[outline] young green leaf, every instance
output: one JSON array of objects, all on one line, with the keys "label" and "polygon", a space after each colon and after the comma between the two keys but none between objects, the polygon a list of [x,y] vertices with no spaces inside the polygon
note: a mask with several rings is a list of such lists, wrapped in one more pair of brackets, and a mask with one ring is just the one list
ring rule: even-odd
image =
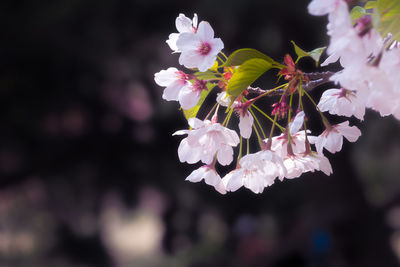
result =
[{"label": "young green leaf", "polygon": [[214,79],[219,77],[214,72],[210,71],[205,71],[207,72],[196,72],[192,74],[198,78],[198,79],[205,80],[209,80]]},{"label": "young green leaf", "polygon": [[364,9],[368,10],[366,9],[373,9],[377,7],[377,1],[369,1],[365,4]]},{"label": "young green leaf", "polygon": [[301,58],[306,57],[310,57],[316,62],[316,66],[318,66],[320,58],[321,55],[326,48],[326,47],[317,48],[309,52],[304,51],[304,50],[297,46],[295,42],[293,41],[291,41],[294,46],[295,51],[298,57],[297,58],[295,63],[297,63]]},{"label": "young green leaf", "polygon": [[223,66],[225,67],[238,66],[243,64],[246,60],[257,58],[262,59],[268,62],[270,62],[273,67],[278,68],[280,69],[284,67],[283,65],[279,63],[274,61],[273,59],[261,52],[257,50],[249,48],[243,48],[245,49],[240,49],[235,51],[229,56],[227,60]]},{"label": "young green leaf", "polygon": [[228,83],[227,88],[227,93],[235,99],[237,97],[245,90],[258,78],[264,73],[273,67],[272,62],[266,60],[261,58],[253,58],[246,61],[241,65],[239,67],[234,73]]},{"label": "young green leaf", "polygon": [[206,87],[207,85],[208,90],[203,90],[201,93],[201,95],[197,105],[192,108],[187,110],[183,110],[184,115],[187,120],[190,118],[195,117],[196,117],[198,112],[205,100],[208,95],[216,85],[209,83],[207,83]]},{"label": "young green leaf", "polygon": [[390,31],[393,40],[400,40],[400,1],[396,0],[378,0],[376,4],[376,8],[374,9],[373,18],[373,22],[374,26],[383,37],[387,35]]},{"label": "young green leaf", "polygon": [[359,6],[355,6],[351,11],[350,15],[353,25],[355,22],[355,21],[359,19],[365,15],[368,14],[365,9]]}]

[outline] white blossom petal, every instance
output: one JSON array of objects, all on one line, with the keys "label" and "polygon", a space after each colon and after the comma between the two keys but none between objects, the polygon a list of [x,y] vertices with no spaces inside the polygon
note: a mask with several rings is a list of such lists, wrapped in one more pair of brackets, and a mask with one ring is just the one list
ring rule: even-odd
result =
[{"label": "white blossom petal", "polygon": [[349,124],[348,121],[346,121],[342,123],[335,126],[337,127],[335,127],[348,141],[353,142],[357,141],[357,139],[361,136],[361,132],[357,127],[353,126],[349,127],[348,124]]},{"label": "white blossom petal", "polygon": [[162,98],[168,101],[175,101],[179,100],[179,95],[182,89],[183,89],[188,86],[186,83],[179,80],[176,80],[165,88],[163,92]]},{"label": "white blossom petal", "polygon": [[166,70],[162,70],[154,75],[154,79],[156,83],[160,86],[169,86],[169,85],[177,80],[177,75],[175,74],[179,71],[175,68],[171,67]]},{"label": "white blossom petal", "polygon": [[293,134],[297,133],[302,127],[303,125],[305,115],[304,111],[300,111],[295,117],[294,119],[290,124],[290,133]]},{"label": "white blossom petal", "polygon": [[243,186],[243,173],[240,168],[236,170],[232,171],[229,173],[222,179],[227,191],[232,191],[232,192],[237,190],[241,187]]},{"label": "white blossom petal", "polygon": [[170,49],[174,51],[175,52],[179,51],[178,50],[178,48],[176,44],[176,43],[180,35],[179,33],[171,33],[168,40],[166,40],[166,43],[169,45]]},{"label": "white blossom petal", "polygon": [[193,30],[192,20],[187,17],[183,14],[181,13],[176,19],[176,27],[179,33],[190,32],[194,31]]},{"label": "white blossom petal", "polygon": [[200,94],[197,92],[190,89],[190,87],[185,87],[180,90],[178,98],[179,98],[179,102],[182,108],[187,110],[193,108],[198,102],[200,98]]},{"label": "white blossom petal", "polygon": [[233,160],[233,150],[231,146],[230,146],[224,145],[226,146],[221,146],[220,150],[219,148],[217,154],[217,159],[220,164],[224,166],[225,165],[229,165]]},{"label": "white blossom petal", "polygon": [[214,32],[211,26],[208,22],[203,21],[201,22],[200,22],[197,30],[197,34],[199,37],[201,41],[206,42],[214,38]]},{"label": "white blossom petal", "polygon": [[245,115],[246,116],[240,116],[239,121],[239,125],[240,133],[242,137],[247,139],[250,138],[252,132],[252,128],[254,119],[252,115],[247,111]]},{"label": "white blossom petal", "polygon": [[226,194],[226,190],[221,178],[214,169],[211,168],[207,166],[203,166],[193,171],[186,179],[187,181],[194,182],[199,182],[203,179],[204,179],[206,184],[213,186],[218,192],[222,194]]}]

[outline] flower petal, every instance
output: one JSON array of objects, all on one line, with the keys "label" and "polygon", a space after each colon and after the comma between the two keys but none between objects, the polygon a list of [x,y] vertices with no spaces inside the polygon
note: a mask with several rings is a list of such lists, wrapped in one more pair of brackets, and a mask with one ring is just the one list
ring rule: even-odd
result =
[{"label": "flower petal", "polygon": [[218,150],[217,157],[218,162],[223,166],[228,165],[233,161],[233,150],[231,146],[224,145]]},{"label": "flower petal", "polygon": [[252,128],[254,119],[250,113],[250,112],[246,111],[248,112],[244,115],[246,116],[240,116],[239,125],[240,133],[242,137],[247,139],[250,138],[252,132]]},{"label": "flower petal", "polygon": [[214,38],[214,32],[211,26],[208,22],[204,21],[201,21],[199,25],[197,31],[197,35],[199,36],[200,40],[204,41],[208,41]]},{"label": "flower petal", "polygon": [[179,71],[175,68],[171,67],[166,70],[162,70],[159,72],[154,74],[154,79],[156,83],[160,86],[169,86],[169,85],[177,80],[177,75],[175,74]]},{"label": "flower petal", "polygon": [[193,108],[198,102],[200,98],[200,94],[197,92],[192,91],[189,87],[185,87],[181,89],[178,97],[179,101],[179,102],[182,108],[187,110]]}]

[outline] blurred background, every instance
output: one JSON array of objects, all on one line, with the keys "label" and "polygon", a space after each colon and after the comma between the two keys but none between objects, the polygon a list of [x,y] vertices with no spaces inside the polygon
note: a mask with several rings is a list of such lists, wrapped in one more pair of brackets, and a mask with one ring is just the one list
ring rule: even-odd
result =
[{"label": "blurred background", "polygon": [[[307,14],[308,0],[289,1],[209,0],[176,1],[146,0],[58,0],[26,1],[4,0],[0,2],[1,41],[0,46],[0,266],[58,266],[62,267],[241,266],[325,266],[398,266],[400,256],[400,123],[392,118],[381,118],[374,112],[367,113],[364,123],[351,119],[364,133],[356,144],[345,142],[342,152],[329,156],[335,173],[328,177],[320,173],[305,174],[300,178],[276,183],[258,196],[245,189],[222,196],[204,183],[193,184],[183,181],[195,167],[180,163],[176,152],[181,137],[172,137],[171,133],[188,126],[176,103],[161,100],[162,89],[154,83],[154,73],[172,66],[178,67],[178,54],[172,54],[165,41],[170,33],[175,32],[175,18],[182,12],[191,18],[196,11],[200,20],[209,20],[217,36],[224,41],[226,54],[245,47],[257,48],[280,62],[288,51],[294,56],[290,39],[308,51],[328,44],[325,17],[313,17]],[[310,115],[313,132],[317,134],[323,130],[317,115]],[[313,63],[305,59],[301,66],[307,71],[313,71]],[[324,89],[316,89],[312,94],[318,98]],[[261,81],[257,85],[266,86],[275,80]]]}]

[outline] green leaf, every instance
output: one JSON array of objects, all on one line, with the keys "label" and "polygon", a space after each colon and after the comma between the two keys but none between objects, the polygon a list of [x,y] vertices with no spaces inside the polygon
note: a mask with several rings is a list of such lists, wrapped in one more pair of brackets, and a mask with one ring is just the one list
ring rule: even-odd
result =
[{"label": "green leaf", "polygon": [[198,78],[198,79],[203,80],[207,80],[214,79],[218,77],[215,72],[209,71],[205,71],[207,72],[196,72],[192,74]]},{"label": "green leaf", "polygon": [[377,1],[369,1],[365,4],[364,9],[368,10],[366,9],[373,9],[377,7]]},{"label": "green leaf", "polygon": [[304,50],[297,46],[295,42],[293,41],[291,41],[294,46],[295,51],[298,57],[297,58],[295,63],[297,63],[301,58],[306,57],[311,57],[316,63],[317,68],[319,63],[320,57],[321,55],[326,48],[326,47],[317,48],[309,52],[304,51]]},{"label": "green leaf", "polygon": [[197,114],[205,100],[208,95],[212,90],[215,86],[215,84],[207,83],[206,85],[208,89],[209,90],[203,90],[201,93],[200,98],[197,104],[197,105],[192,108],[187,110],[183,110],[184,115],[187,120],[190,118],[198,116],[197,115]]},{"label": "green leaf", "polygon": [[376,8],[374,9],[373,18],[373,22],[374,26],[378,31],[383,38],[390,32],[392,35],[394,40],[400,40],[400,0],[378,0],[376,4]]},{"label": "green leaf", "polygon": [[350,16],[353,23],[354,24],[356,20],[360,19],[362,17],[367,14],[366,10],[363,8],[359,6],[355,6],[351,11]]},{"label": "green leaf", "polygon": [[228,83],[227,88],[227,93],[231,96],[233,96],[233,100],[236,98],[254,82],[258,78],[264,73],[273,67],[273,63],[264,59],[260,58],[253,58],[246,61],[241,65],[239,67],[234,73]]},{"label": "green leaf", "polygon": [[321,55],[326,48],[327,47],[319,47],[321,48],[317,48],[309,52],[308,52],[311,57],[313,58],[316,63],[316,66],[318,66]]},{"label": "green leaf", "polygon": [[233,52],[228,58],[226,62],[222,66],[226,67],[237,66],[241,65],[248,60],[257,58],[262,59],[265,61],[270,62],[273,67],[281,69],[284,67],[283,65],[277,62],[276,62],[271,58],[263,53],[258,51],[259,50],[248,48],[243,48],[245,49],[240,49]]},{"label": "green leaf", "polygon": [[218,68],[222,67],[218,65],[218,61],[216,59],[214,63],[214,65],[208,70],[213,71],[218,71]]}]

